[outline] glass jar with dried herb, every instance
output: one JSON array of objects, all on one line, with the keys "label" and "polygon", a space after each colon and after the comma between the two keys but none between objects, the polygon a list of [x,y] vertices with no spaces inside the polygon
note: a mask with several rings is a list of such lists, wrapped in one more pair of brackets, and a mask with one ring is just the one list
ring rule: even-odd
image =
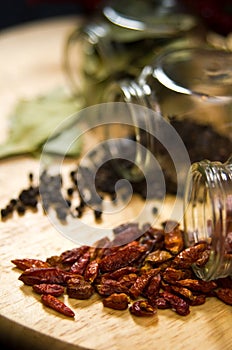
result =
[{"label": "glass jar with dried herb", "polygon": [[[123,80],[112,84],[106,94],[106,99],[112,101],[118,101],[130,104],[136,104],[144,106],[160,114],[177,132],[181,138],[187,150],[191,163],[206,159],[225,162],[231,153],[232,143],[232,53],[223,50],[219,50],[205,45],[183,46],[174,43],[159,52],[152,63],[146,66],[136,80]],[[154,140],[144,134],[143,130],[135,128],[135,138],[140,142],[158,158],[164,172],[167,176],[167,190],[175,193],[175,167],[163,152],[163,148]],[[156,120],[147,118],[144,122],[149,130],[156,129]],[[131,120],[135,120],[137,115],[134,109],[131,113]]]},{"label": "glass jar with dried herb", "polygon": [[160,0],[137,1],[129,0],[126,3],[122,0],[108,2],[101,13],[77,26],[67,38],[65,47],[64,56],[65,69],[67,74],[68,80],[71,84],[73,92],[84,97],[88,106],[101,101],[101,97],[106,87],[111,82],[122,78],[135,77],[140,73],[142,69],[153,57],[157,49],[178,38],[187,38],[191,40],[196,37],[204,37],[205,31],[200,23],[198,18],[189,13],[175,0],[165,2]]},{"label": "glass jar with dried herb", "polygon": [[184,203],[184,215],[185,239],[187,247],[193,246],[199,243],[206,242],[206,249],[202,257],[202,263],[193,265],[193,268],[198,277],[207,280],[225,277],[232,276],[232,156],[226,163],[217,162],[211,162],[207,160],[192,164],[187,179]]}]

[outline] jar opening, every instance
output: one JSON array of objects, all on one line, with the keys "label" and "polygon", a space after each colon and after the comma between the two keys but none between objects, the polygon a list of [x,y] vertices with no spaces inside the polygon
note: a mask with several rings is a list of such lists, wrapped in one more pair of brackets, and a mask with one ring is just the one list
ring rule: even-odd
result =
[{"label": "jar opening", "polygon": [[208,247],[209,253],[207,262],[201,266],[194,265],[192,266],[197,276],[204,280],[208,280],[226,276],[232,273],[231,268],[232,254],[231,247],[228,243],[230,233],[229,222],[229,215],[230,209],[229,205],[231,196],[231,184],[228,188],[226,178],[227,174],[222,164],[218,162],[203,161],[192,165],[188,175],[184,203],[184,221],[186,246],[190,247],[204,241]]}]

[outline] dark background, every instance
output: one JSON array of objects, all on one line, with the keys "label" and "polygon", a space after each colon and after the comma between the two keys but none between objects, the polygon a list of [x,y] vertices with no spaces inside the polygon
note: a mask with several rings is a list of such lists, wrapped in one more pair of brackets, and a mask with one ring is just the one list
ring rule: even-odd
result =
[{"label": "dark background", "polygon": [[33,0],[2,0],[0,7],[0,30],[23,23],[36,20],[54,17],[58,16],[73,15],[79,14],[88,16],[95,12],[99,9],[99,3],[103,3],[99,0]]},{"label": "dark background", "polygon": [[[30,21],[59,16],[72,15],[79,14],[88,16],[99,10],[103,4],[109,0],[2,0],[0,7],[0,30],[12,26]],[[226,35],[232,31],[232,0],[175,0],[185,6],[189,11],[200,17],[209,28],[223,35]],[[125,0],[125,7],[127,2],[126,0]]]}]

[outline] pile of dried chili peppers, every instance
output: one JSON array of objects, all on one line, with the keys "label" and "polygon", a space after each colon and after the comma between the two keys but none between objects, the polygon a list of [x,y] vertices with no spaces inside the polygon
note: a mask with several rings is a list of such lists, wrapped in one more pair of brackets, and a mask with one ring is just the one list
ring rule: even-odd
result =
[{"label": "pile of dried chili peppers", "polygon": [[197,278],[191,267],[193,263],[203,267],[209,257],[209,250],[207,244],[203,242],[189,248],[184,248],[183,232],[177,222],[168,221],[163,224],[163,228],[154,228],[147,224],[141,228],[135,223],[122,224],[114,229],[114,238],[111,242],[108,238],[102,240],[93,247],[83,245],[63,252],[58,256],[51,256],[44,261],[31,258],[11,260],[18,269],[23,270],[19,278],[24,284],[32,287],[34,292],[41,294],[41,302],[45,305],[66,316],[74,317],[75,313],[59,298],[66,293],[70,298],[81,299],[90,299],[95,292],[99,295],[104,306],[110,308],[118,310],[128,310],[133,316],[151,316],[157,313],[158,309],[171,309],[179,315],[184,316],[189,315],[191,307],[204,304],[209,297],[215,297],[232,306],[232,279],[228,277],[210,281],[204,281]]}]

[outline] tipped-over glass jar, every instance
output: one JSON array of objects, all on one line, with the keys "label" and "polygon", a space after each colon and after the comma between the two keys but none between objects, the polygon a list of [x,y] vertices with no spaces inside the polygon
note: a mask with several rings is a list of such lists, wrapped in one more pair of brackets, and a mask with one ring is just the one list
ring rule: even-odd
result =
[{"label": "tipped-over glass jar", "polygon": [[184,224],[185,238],[187,247],[193,246],[199,243],[206,243],[206,249],[203,255],[201,264],[194,264],[193,268],[198,277],[205,280],[209,280],[228,276],[232,276],[232,156],[226,163],[217,162],[211,162],[207,160],[192,164],[187,179],[184,203]]},{"label": "tipped-over glass jar", "polygon": [[168,1],[154,0],[127,0],[126,5],[124,0],[118,0],[116,1],[110,1],[103,9],[101,14],[77,27],[69,36],[66,42],[64,56],[64,65],[67,76],[72,88],[73,92],[78,95],[82,94],[89,106],[101,102],[102,93],[109,83],[117,79],[137,76],[154,55],[157,49],[179,38],[185,38],[191,41],[197,37],[200,41],[205,39],[205,31],[198,18],[189,13],[175,0]]},{"label": "tipped-over glass jar", "polygon": [[[112,84],[106,94],[106,100],[111,101],[117,101],[141,105],[158,112],[177,132],[181,138],[187,150],[191,163],[197,162],[203,159],[225,162],[230,155],[232,147],[232,53],[207,46],[181,47],[170,45],[156,56],[152,64],[146,65],[137,80],[124,80]],[[140,142],[144,142],[144,146],[151,149],[152,153],[158,158],[166,177],[167,191],[174,193],[176,180],[174,167],[170,159],[163,155],[161,147],[144,135],[143,130],[136,128],[135,137]],[[144,123],[149,123],[147,129],[156,128],[156,121],[147,119]],[[136,112],[131,113],[131,120],[136,119]]]}]

